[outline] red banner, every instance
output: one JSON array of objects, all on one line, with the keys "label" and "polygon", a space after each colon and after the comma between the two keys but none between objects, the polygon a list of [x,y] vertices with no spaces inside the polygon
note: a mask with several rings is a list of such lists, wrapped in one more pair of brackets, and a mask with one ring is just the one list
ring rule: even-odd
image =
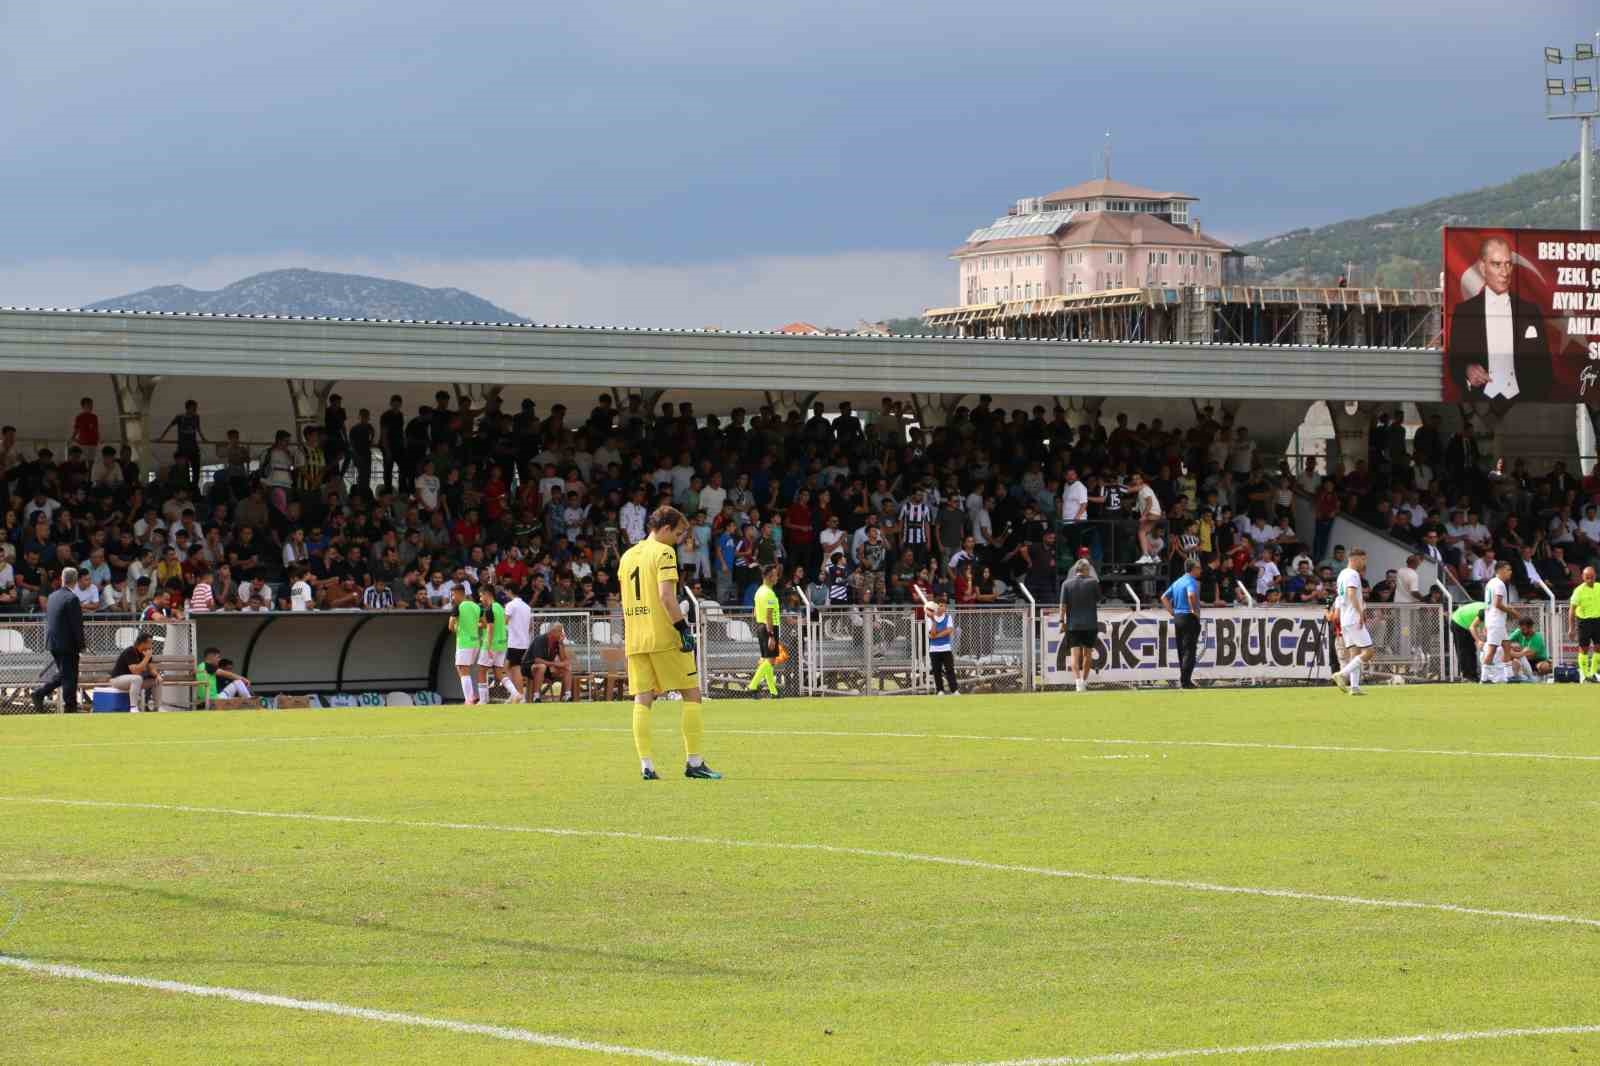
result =
[{"label": "red banner", "polygon": [[1502,408],[1514,403],[1600,401],[1600,231],[1536,230],[1446,227],[1443,232],[1444,401],[1486,401]]}]

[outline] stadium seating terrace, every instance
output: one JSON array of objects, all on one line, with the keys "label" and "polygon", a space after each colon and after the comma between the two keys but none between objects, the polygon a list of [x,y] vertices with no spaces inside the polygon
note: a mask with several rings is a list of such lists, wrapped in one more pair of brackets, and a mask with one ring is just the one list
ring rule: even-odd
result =
[{"label": "stadium seating terrace", "polygon": [[[998,411],[985,396],[935,429],[915,426],[901,403],[887,398],[869,420],[848,409],[776,412],[769,406],[701,417],[687,402],[649,411],[604,396],[585,420],[573,421],[559,404],[542,418],[529,400],[516,412],[462,401],[357,420],[332,399],[324,421],[259,453],[232,441],[214,446],[217,454],[143,469],[128,450],[70,447],[23,455],[11,431],[0,444],[6,560],[0,560],[0,610],[34,611],[68,565],[82,569],[79,594],[91,610],[159,619],[206,606],[195,587],[208,573],[211,610],[444,609],[452,584],[490,581],[521,591],[535,608],[608,609],[616,604],[616,559],[641,532],[649,509],[671,502],[692,519],[692,536],[680,553],[686,583],[725,604],[749,604],[764,564],[783,563],[785,603],[913,602],[917,589],[947,592],[960,604],[1006,602],[1024,585],[1039,602],[1055,602],[1059,578],[1081,549],[1104,561],[1137,556],[1125,486],[1135,472],[1147,480],[1162,505],[1151,572],[1176,572],[1191,553],[1208,559],[1207,599],[1231,605],[1242,586],[1268,602],[1316,602],[1327,598],[1340,559],[1325,534],[1336,514],[1348,514],[1412,545],[1476,592],[1494,557],[1519,556],[1516,578],[1527,594],[1537,575],[1562,595],[1600,550],[1600,477],[1579,479],[1562,465],[1536,478],[1521,463],[1485,465],[1466,422],[1447,433],[1435,415],[1410,438],[1398,419],[1377,418],[1368,455],[1341,477],[1259,455],[1247,430],[1197,407],[1192,425],[1072,425],[1062,408]],[[1061,493],[1070,470],[1088,487],[1090,524],[1067,526],[1061,522]],[[1293,530],[1291,507],[1296,491],[1315,497],[1316,530]],[[1374,573],[1373,600],[1395,598],[1397,582]]]}]

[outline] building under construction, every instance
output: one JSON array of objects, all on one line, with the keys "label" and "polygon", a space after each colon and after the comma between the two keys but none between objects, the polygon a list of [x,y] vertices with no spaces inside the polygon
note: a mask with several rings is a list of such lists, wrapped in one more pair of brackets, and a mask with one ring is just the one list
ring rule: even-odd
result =
[{"label": "building under construction", "polygon": [[931,332],[966,337],[1284,344],[1356,345],[1386,347],[1426,347],[1439,345],[1441,292],[1433,289],[1329,288],[1234,285],[1128,288],[930,309],[923,314]]},{"label": "building under construction", "polygon": [[1250,286],[1239,274],[1245,257],[1204,231],[1193,211],[1198,200],[1187,193],[1143,188],[1107,176],[1017,202],[992,223],[973,230],[950,257],[957,264],[957,305],[927,310],[924,317],[932,331],[965,337],[1423,347],[1435,342],[1439,334],[1440,291],[1375,288]]}]

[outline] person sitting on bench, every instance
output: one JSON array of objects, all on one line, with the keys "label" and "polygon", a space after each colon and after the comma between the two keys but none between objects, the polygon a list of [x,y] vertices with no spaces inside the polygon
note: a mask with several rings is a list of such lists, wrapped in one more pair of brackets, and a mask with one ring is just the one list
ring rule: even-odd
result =
[{"label": "person sitting on bench", "polygon": [[220,649],[214,646],[204,649],[202,660],[197,668],[196,707],[209,706],[218,699],[251,699],[252,695],[248,679],[233,671],[233,661],[221,657]]},{"label": "person sitting on bench", "polygon": [[129,694],[130,711],[136,713],[144,709],[144,696],[148,694],[155,709],[160,710],[161,677],[153,664],[154,641],[150,633],[139,632],[131,646],[121,652],[112,670],[108,685]]}]

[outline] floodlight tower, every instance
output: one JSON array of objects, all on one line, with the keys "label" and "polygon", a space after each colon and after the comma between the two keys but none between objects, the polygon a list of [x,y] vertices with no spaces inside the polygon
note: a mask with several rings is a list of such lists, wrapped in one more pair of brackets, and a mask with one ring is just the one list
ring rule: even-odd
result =
[{"label": "floodlight tower", "polygon": [[1546,71],[1545,94],[1547,119],[1578,120],[1580,132],[1580,229],[1592,229],[1593,190],[1592,186],[1593,120],[1600,115],[1600,61],[1595,43],[1575,43],[1572,55],[1567,58],[1558,47],[1545,47],[1544,54]]}]

